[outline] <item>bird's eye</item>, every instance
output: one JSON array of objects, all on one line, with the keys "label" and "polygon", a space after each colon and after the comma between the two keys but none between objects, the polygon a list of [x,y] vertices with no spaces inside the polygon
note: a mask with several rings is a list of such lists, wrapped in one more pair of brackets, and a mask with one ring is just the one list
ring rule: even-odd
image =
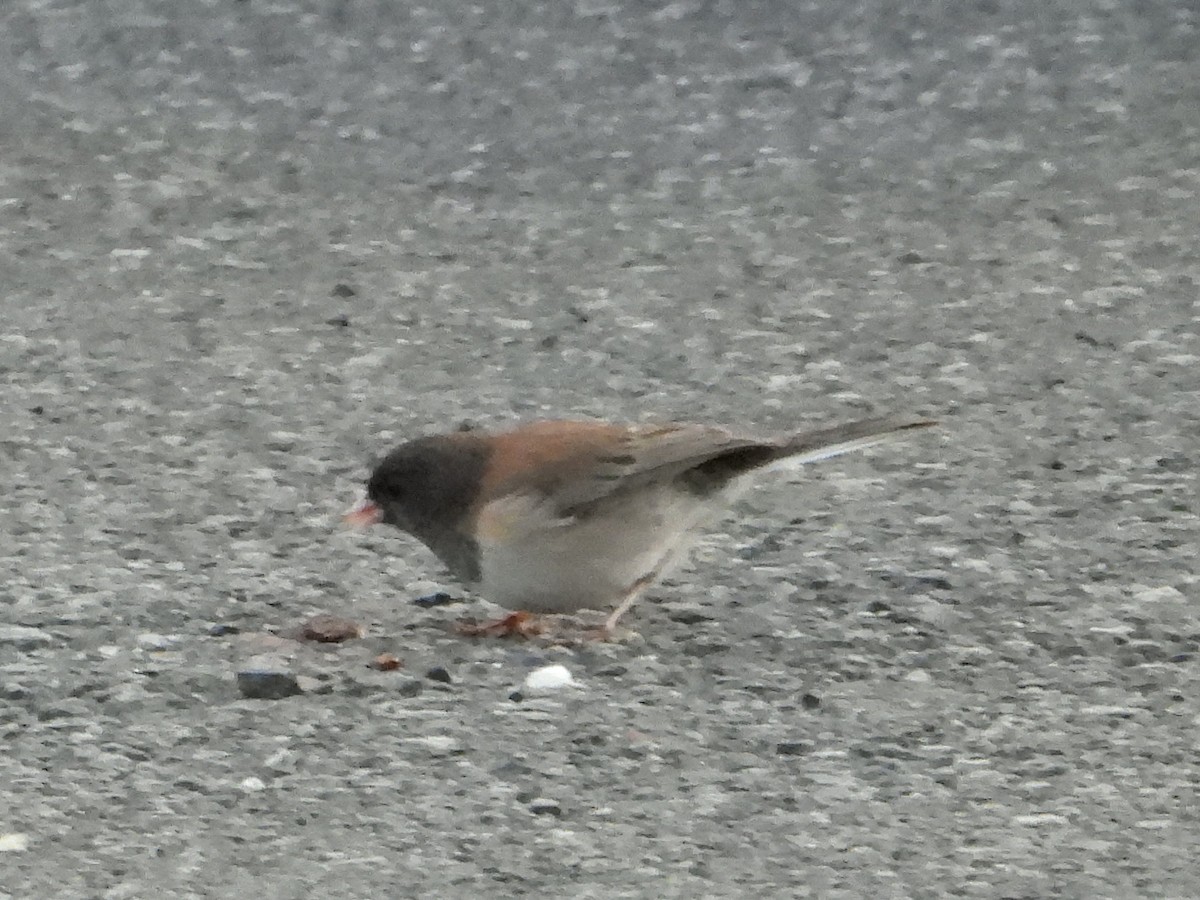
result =
[{"label": "bird's eye", "polygon": [[367,493],[370,498],[377,501],[395,501],[401,499],[405,493],[402,483],[392,479],[373,478],[368,484]]}]

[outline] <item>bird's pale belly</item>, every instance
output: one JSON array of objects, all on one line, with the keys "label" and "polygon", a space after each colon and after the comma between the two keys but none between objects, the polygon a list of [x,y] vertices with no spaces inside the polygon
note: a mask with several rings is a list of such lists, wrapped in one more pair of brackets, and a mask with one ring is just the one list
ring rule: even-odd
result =
[{"label": "bird's pale belly", "polygon": [[538,526],[481,542],[481,593],[487,599],[506,608],[537,613],[572,613],[582,609],[607,609],[620,602],[636,584],[657,580],[682,558],[711,507],[685,495],[672,493],[660,503],[610,504],[593,514],[569,520],[543,518]]}]

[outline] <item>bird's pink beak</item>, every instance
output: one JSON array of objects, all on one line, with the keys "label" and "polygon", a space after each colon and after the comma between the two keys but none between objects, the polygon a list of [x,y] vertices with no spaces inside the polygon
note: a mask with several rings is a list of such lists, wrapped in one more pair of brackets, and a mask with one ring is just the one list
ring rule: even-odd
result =
[{"label": "bird's pink beak", "polygon": [[356,528],[366,528],[380,522],[383,517],[383,510],[379,505],[364,497],[342,515],[343,524]]}]

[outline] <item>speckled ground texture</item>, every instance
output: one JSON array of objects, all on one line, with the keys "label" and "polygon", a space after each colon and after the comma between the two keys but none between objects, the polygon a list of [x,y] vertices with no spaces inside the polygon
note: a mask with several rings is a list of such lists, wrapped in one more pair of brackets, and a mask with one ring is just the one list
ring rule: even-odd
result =
[{"label": "speckled ground texture", "polygon": [[[0,534],[0,896],[5,898],[394,897],[1192,898],[1200,895],[1200,632],[1196,612],[1200,151],[1200,14],[1185,2],[557,2],[21,1],[0,13],[1,464],[6,495]],[[893,411],[937,416],[943,428],[759,489],[699,545],[692,564],[633,611],[621,641],[577,647],[462,639],[448,630],[456,618],[493,614],[398,533],[347,534],[338,523],[374,457],[401,439],[432,430],[558,415],[701,420],[769,431]],[[326,646],[274,637],[321,611],[356,619],[364,639]],[[235,674],[262,663],[304,690],[280,701],[242,697]],[[579,686],[513,700],[529,671],[562,662]],[[465,601],[424,610],[411,601],[440,589]],[[388,673],[367,665],[385,651],[404,663]]]}]

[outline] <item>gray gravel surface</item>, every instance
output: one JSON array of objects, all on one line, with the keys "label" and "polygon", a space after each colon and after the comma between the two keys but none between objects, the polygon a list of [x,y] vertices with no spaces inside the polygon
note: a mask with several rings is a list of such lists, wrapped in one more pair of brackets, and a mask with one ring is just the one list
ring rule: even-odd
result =
[{"label": "gray gravel surface", "polygon": [[[0,11],[0,304],[0,459],[7,501],[0,530],[0,896],[7,898],[308,897],[853,898],[1200,897],[1200,628],[1196,619],[1200,149],[1200,15],[1186,2],[651,2],[409,3],[329,0],[13,0]],[[344,534],[337,522],[375,454],[421,431],[555,415],[691,419],[772,430],[893,411],[937,415],[944,428],[759,490],[699,546],[693,565],[635,609],[623,641],[574,647],[460,639],[447,629],[459,617],[491,612],[480,600],[421,609],[411,601],[441,588],[463,597],[424,551],[396,533]],[[360,621],[367,635],[341,644],[299,643],[286,635],[322,611]],[[512,697],[532,669],[563,663],[578,686]],[[381,652],[403,661],[395,672],[368,667]]]}]

